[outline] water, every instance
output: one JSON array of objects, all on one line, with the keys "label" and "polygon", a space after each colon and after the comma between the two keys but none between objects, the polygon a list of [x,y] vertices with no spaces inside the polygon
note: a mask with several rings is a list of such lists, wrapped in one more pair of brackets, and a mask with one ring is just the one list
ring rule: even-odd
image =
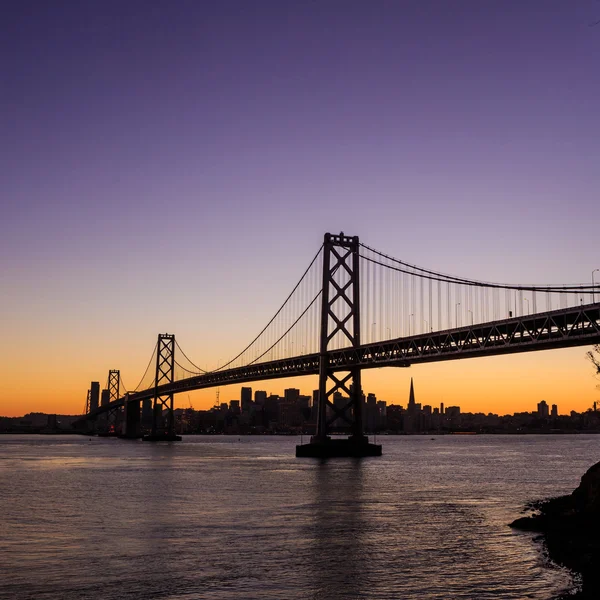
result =
[{"label": "water", "polygon": [[600,459],[600,436],[433,436],[383,437],[384,457],[320,461],[294,458],[295,437],[185,437],[183,443],[158,444],[73,436],[4,436],[0,437],[0,599],[244,599],[336,600],[361,599],[552,599],[572,583],[567,572],[548,564],[532,534],[516,532],[507,527],[528,500],[570,492],[588,467]]}]

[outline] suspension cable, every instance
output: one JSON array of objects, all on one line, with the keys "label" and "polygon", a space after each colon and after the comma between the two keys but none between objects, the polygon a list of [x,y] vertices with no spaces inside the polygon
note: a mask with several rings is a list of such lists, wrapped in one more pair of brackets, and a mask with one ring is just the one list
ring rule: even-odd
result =
[{"label": "suspension cable", "polygon": [[269,352],[290,332],[311,307],[319,297],[323,291],[321,289],[317,294],[310,303],[294,322],[272,345],[270,348],[269,348],[259,356],[245,366],[251,365],[255,363]]},{"label": "suspension cable", "polygon": [[236,356],[226,363],[211,372],[219,371],[230,365],[246,352],[260,337],[274,321],[284,308],[311,268],[317,259],[323,248],[324,244],[321,244],[320,248],[298,282],[279,309],[267,324],[253,340]]},{"label": "suspension cable", "polygon": [[[175,343],[177,347],[183,356],[187,359],[190,364],[198,370],[198,372],[205,373],[207,373],[207,371],[199,367],[190,359],[189,358],[181,348],[177,341],[175,339]],[[180,365],[178,365],[182,368],[185,368]],[[189,371],[187,372],[193,372],[186,369],[184,369]]]},{"label": "suspension cable", "polygon": [[[473,286],[515,290],[562,292],[578,293],[581,292],[593,291],[600,288],[600,285],[594,286],[586,284],[577,284],[561,286],[545,285],[537,285],[499,284],[488,282],[473,280],[457,277],[434,271],[410,264],[395,258],[372,248],[360,242],[360,246],[386,259],[401,265],[414,271],[395,268],[391,265],[387,265],[365,255],[361,253],[361,258],[365,259],[385,267],[405,273],[438,281],[448,281]],[[429,277],[413,272],[416,270],[431,276]]]},{"label": "suspension cable", "polygon": [[[462,279],[435,273],[421,268],[408,265],[390,257],[385,257],[400,264],[422,271],[418,273],[384,263],[362,254],[361,258],[365,260],[392,270],[408,274],[416,277],[438,281],[443,281],[448,283],[461,284],[477,287],[500,289],[531,291],[541,291],[557,293],[579,294],[580,293],[590,293],[596,290],[600,290],[600,286],[583,285],[577,286],[573,285],[557,287],[549,286],[536,286],[514,285],[488,283],[479,281]],[[380,253],[375,253],[384,256]]]},{"label": "suspension cable", "polygon": [[141,384],[142,384],[151,365],[156,352],[157,351],[158,341],[157,341],[155,345],[151,356],[145,371],[141,379],[136,387],[133,391],[136,392],[139,388]]}]

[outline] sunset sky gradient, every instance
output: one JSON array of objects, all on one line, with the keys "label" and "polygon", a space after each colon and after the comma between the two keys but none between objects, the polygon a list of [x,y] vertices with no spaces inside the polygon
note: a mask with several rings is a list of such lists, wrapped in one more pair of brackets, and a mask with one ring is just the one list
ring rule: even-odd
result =
[{"label": "sunset sky gradient", "polygon": [[[109,369],[118,367],[128,388],[135,387],[144,370],[159,332],[175,333],[182,348],[197,364],[210,369],[232,357],[253,338],[284,300],[329,231],[361,236],[361,241],[408,262],[472,279],[516,283],[590,282],[592,269],[600,268],[598,217],[600,181],[600,24],[600,3],[593,0],[364,0],[231,0],[7,1],[0,24],[0,197],[0,304],[4,342],[0,347],[0,415],[14,416],[33,411],[79,414],[91,379],[104,383]],[[542,398],[563,412],[585,410],[600,397],[585,347],[364,372],[364,388],[389,402],[406,404],[411,375],[421,404],[459,404],[464,411],[505,412],[532,410]],[[279,392],[291,386],[310,394],[315,378],[254,383],[251,387]],[[215,389],[190,395],[196,409],[213,406]],[[221,402],[240,397],[238,387],[221,389]],[[175,400],[187,406],[187,395]]]}]

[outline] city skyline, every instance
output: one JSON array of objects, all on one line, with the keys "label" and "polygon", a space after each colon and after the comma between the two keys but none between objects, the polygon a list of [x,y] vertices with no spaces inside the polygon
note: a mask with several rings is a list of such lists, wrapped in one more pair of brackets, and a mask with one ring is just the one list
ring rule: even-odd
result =
[{"label": "city skyline", "polygon": [[[244,390],[250,390],[252,404],[256,404],[256,394],[263,394],[265,398],[270,396],[284,399],[288,391],[296,392],[303,398],[310,398],[311,407],[319,390],[299,387],[285,386],[274,381],[271,386],[263,386],[264,382],[260,382],[256,385],[250,384],[245,386],[237,385],[224,386],[210,390],[214,395],[213,403],[197,405],[192,400],[192,394],[185,394],[186,402],[176,405],[176,410],[191,408],[195,410],[205,411],[226,405],[230,408],[232,403],[237,403],[241,409],[244,401]],[[542,405],[546,407],[547,412],[556,408],[558,415],[565,415],[570,413],[572,409],[565,409],[561,411],[556,402],[532,398],[529,405],[517,410],[504,412],[497,412],[483,408],[479,410],[465,410],[471,413],[495,414],[506,416],[523,412],[539,412]],[[381,397],[369,390],[363,388],[363,398],[373,395],[379,402],[383,402],[388,406],[408,407],[413,391],[413,386],[417,385],[411,375],[409,391],[397,391],[397,399],[391,400],[386,397]],[[108,389],[104,387],[98,381],[93,381],[87,386],[92,398],[92,410],[100,404],[100,400],[108,401]],[[422,399],[420,395],[419,406],[441,407],[459,404],[460,400],[445,402],[443,398],[439,400],[428,398]],[[46,413],[42,411],[28,411],[18,415],[0,415],[0,416],[19,417],[26,414],[40,412],[44,414],[60,414],[51,412]],[[584,407],[579,412],[596,409],[600,401],[594,401],[590,406]],[[281,381],[305,381],[310,378],[289,378]],[[80,415],[83,411],[74,411],[72,415]]]},{"label": "city skyline", "polygon": [[[304,415],[302,422],[314,427],[316,416],[315,410],[318,403],[318,389],[306,391],[298,388],[284,388],[282,393],[270,391],[250,386],[226,386],[237,389],[237,397],[231,398],[217,396],[214,404],[209,409],[194,407],[188,396],[188,406],[175,409],[177,415],[185,414],[190,410],[195,413],[201,412],[226,411],[239,415],[253,413],[256,407],[263,407],[272,401],[291,402],[299,409],[311,408],[310,416]],[[410,377],[410,389],[406,392],[404,400],[390,402],[367,390],[362,393],[363,411],[368,411],[369,404],[385,409],[400,409],[404,414],[443,415],[481,415],[499,417],[509,417],[529,414],[547,420],[551,418],[570,416],[578,411],[560,411],[558,405],[549,403],[542,399],[534,405],[529,406],[528,410],[502,414],[480,411],[476,413],[461,410],[461,406],[445,405],[443,401],[438,404],[427,398],[423,399],[416,394],[414,378]],[[108,402],[109,390],[101,388],[99,382],[92,381],[89,388],[90,400],[90,411],[94,410],[102,403]],[[57,414],[33,412],[18,416],[36,415],[52,417],[56,420]],[[594,403],[583,412],[598,414],[598,402]],[[338,400],[348,401],[348,397],[337,392]],[[595,417],[594,423],[600,426],[600,420]],[[77,414],[72,415],[59,415],[78,418]],[[146,419],[150,418],[150,414],[145,414]]]},{"label": "city skyline", "polygon": [[[1,321],[8,341],[0,351],[0,415],[15,416],[33,411],[68,413],[82,411],[90,380],[102,381],[109,369],[120,369],[125,384],[132,389],[143,372],[158,331],[174,332],[194,362],[210,370],[225,362],[251,340],[280,305],[327,231],[343,231],[408,262],[463,277],[496,282],[588,283],[599,265],[594,218],[600,179],[597,167],[600,130],[595,99],[600,96],[596,62],[600,47],[596,3],[583,1],[481,6],[480,2],[380,3],[372,10],[362,2],[314,4],[257,1],[250,12],[245,2],[157,5],[149,11],[145,2],[107,2],[92,7],[37,4],[34,11],[12,3],[4,14],[0,66],[7,77],[2,101],[4,211],[0,226]],[[394,402],[411,376],[419,379],[421,393],[471,411],[514,412],[542,399],[568,410],[584,410],[600,397],[583,347],[416,366],[363,372],[363,388]],[[211,407],[215,390],[191,392],[193,405]],[[286,379],[286,387],[313,388],[316,378]],[[187,394],[180,395],[175,406],[186,406]]]}]

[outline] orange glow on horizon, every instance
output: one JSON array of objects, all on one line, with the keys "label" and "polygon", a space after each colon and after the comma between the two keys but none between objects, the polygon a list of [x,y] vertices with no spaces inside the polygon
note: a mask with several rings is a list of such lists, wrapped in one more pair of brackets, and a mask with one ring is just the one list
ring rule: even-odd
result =
[{"label": "orange glow on horizon", "polygon": [[[372,392],[389,404],[407,405],[410,377],[414,379],[417,403],[439,406],[442,401],[446,406],[459,405],[463,412],[478,412],[504,414],[535,411],[538,401],[544,399],[549,405],[558,404],[559,414],[567,414],[572,410],[582,412],[591,407],[594,401],[600,401],[600,394],[591,364],[585,359],[586,347],[423,364],[405,368],[368,369],[363,371],[363,389],[365,393]],[[10,378],[2,378],[0,393],[0,416],[21,416],[30,412],[66,414],[81,414],[84,409],[86,394],[90,381],[100,379],[90,370],[81,371],[77,377],[65,378],[60,369],[53,369],[51,362],[43,371],[36,371],[34,378],[25,367],[16,367]],[[299,388],[303,394],[310,395],[317,386],[317,376],[309,376],[247,383],[254,390],[261,390],[282,395],[285,388]],[[188,396],[195,410],[207,410],[216,403],[216,387],[175,396],[175,407],[189,407]],[[240,398],[240,384],[220,388],[220,403]],[[122,374],[126,383],[134,378],[123,368]],[[106,384],[100,378],[101,388]]]}]

